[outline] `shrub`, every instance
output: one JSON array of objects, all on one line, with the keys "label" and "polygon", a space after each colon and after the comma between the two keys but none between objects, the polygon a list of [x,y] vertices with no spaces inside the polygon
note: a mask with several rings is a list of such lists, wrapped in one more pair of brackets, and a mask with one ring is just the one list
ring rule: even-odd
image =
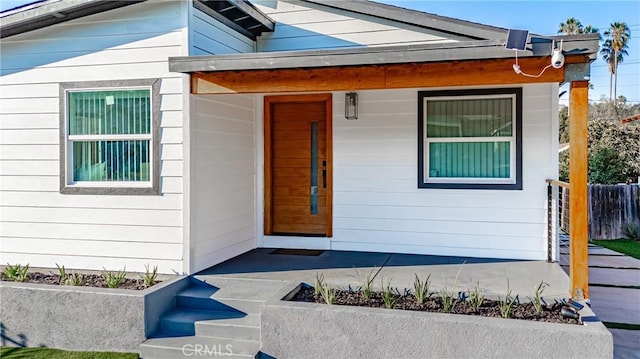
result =
[{"label": "shrub", "polygon": [[472,308],[476,313],[482,305],[485,299],[484,293],[481,290],[479,286],[479,282],[477,282],[475,287],[473,291],[469,291],[469,303]]},{"label": "shrub", "polygon": [[117,288],[121,286],[124,282],[126,275],[126,266],[122,271],[112,272],[107,270],[103,268],[104,270],[102,274],[103,277],[108,288]]},{"label": "shrub", "polygon": [[593,150],[589,157],[589,164],[588,175],[590,183],[601,184],[614,184],[626,182],[628,178],[625,172],[625,163],[616,150],[608,147],[601,147]]},{"label": "shrub", "polygon": [[155,284],[157,277],[157,270],[158,270],[157,266],[154,266],[152,270],[149,270],[149,266],[145,264],[145,273],[140,275],[140,277],[145,287],[149,287]]},{"label": "shrub", "polygon": [[320,296],[322,297],[326,304],[330,305],[334,304],[336,295],[336,290],[328,284],[324,283],[321,288],[320,291]]},{"label": "shrub", "polygon": [[395,293],[391,286],[391,278],[386,279],[388,280],[381,279],[382,289],[382,297],[386,308],[393,309],[395,306],[399,298],[399,296],[396,289]]},{"label": "shrub", "polygon": [[634,223],[630,223],[626,225],[625,225],[623,229],[624,234],[627,239],[634,240],[640,240],[640,225]]},{"label": "shrub", "polygon": [[314,294],[317,298],[318,297],[321,295],[322,289],[323,288],[325,284],[324,279],[324,275],[319,273],[316,274],[316,279],[314,289]]},{"label": "shrub", "polygon": [[63,284],[69,286],[83,286],[85,283],[85,279],[83,275],[78,273],[72,273],[64,280]]},{"label": "shrub", "polygon": [[537,313],[541,313],[543,312],[543,308],[546,303],[545,303],[543,298],[542,297],[542,292],[543,292],[545,288],[549,286],[547,283],[543,282],[542,281],[536,289],[534,297],[528,297],[533,305]]},{"label": "shrub", "polygon": [[450,291],[446,284],[446,280],[443,272],[443,282],[444,284],[442,289],[438,292],[443,308],[444,313],[450,313],[457,302],[457,297],[454,293],[455,288],[457,284],[462,267],[464,263],[460,267],[454,281],[453,287]]},{"label": "shrub", "polygon": [[372,289],[372,283],[374,279],[373,275],[373,271],[377,268],[374,268],[373,270],[368,273],[364,279],[362,279],[356,268],[356,273],[359,278],[361,278],[362,284],[362,293],[364,298],[368,301],[371,299]]},{"label": "shrub", "polygon": [[3,273],[8,280],[19,282],[26,282],[27,278],[28,278],[29,264],[23,266],[19,264],[11,265],[8,262]]},{"label": "shrub", "polygon": [[413,287],[414,289],[414,295],[418,304],[422,304],[429,298],[431,294],[429,290],[430,286],[430,281],[431,273],[426,277],[424,281],[421,281],[416,273]]},{"label": "shrub", "polygon": [[516,303],[517,297],[512,297],[512,292],[509,287],[509,282],[507,281],[508,285],[506,294],[504,298],[498,296],[498,305],[500,313],[503,318],[510,318],[513,308]]},{"label": "shrub", "polygon": [[64,285],[67,277],[67,273],[65,268],[64,265],[61,266],[56,263],[56,266],[58,270],[59,274],[60,277],[59,282],[60,285]]}]

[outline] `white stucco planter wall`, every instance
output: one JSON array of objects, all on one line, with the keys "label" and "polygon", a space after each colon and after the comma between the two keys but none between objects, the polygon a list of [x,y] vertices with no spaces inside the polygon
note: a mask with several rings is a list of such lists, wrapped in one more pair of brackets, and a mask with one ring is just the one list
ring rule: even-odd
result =
[{"label": "white stucco planter wall", "polygon": [[154,285],[146,290],[134,290],[62,286],[28,283],[0,282],[0,317],[2,333],[2,346],[23,346],[34,347],[43,346],[70,350],[138,352],[140,344],[157,329],[161,314],[175,305],[175,295],[188,285],[188,277],[180,277]]},{"label": "white stucco planter wall", "polygon": [[[613,358],[613,338],[601,322],[592,320],[584,325],[577,325],[537,322],[522,320],[373,308],[343,306],[273,300],[262,306],[262,352],[277,358],[470,358]],[[581,312],[585,320],[596,318],[586,306]]]}]

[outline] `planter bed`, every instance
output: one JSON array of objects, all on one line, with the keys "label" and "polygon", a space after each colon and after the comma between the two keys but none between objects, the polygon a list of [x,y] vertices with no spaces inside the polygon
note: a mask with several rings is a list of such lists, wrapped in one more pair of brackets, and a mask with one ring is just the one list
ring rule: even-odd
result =
[{"label": "planter bed", "polygon": [[[61,277],[59,274],[50,274],[39,272],[30,272],[27,276],[27,280],[21,283],[34,283],[39,284],[60,285]],[[83,287],[108,288],[103,276],[99,274],[81,274],[85,283],[79,286]],[[125,278],[122,283],[117,289],[142,290],[149,288],[144,285],[140,279]],[[0,276],[0,280],[5,281],[11,281],[5,276],[3,272]],[[156,285],[162,281],[156,280],[153,285]]]},{"label": "planter bed", "polygon": [[288,292],[284,292],[262,306],[262,351],[275,357],[336,358],[437,358],[462,357],[485,358],[542,358],[546,357],[569,358],[611,358],[613,354],[613,340],[609,332],[587,307],[580,311],[585,325],[571,325],[528,320],[521,320],[465,315],[437,313],[419,311],[299,302],[291,301],[309,286],[302,284]]},{"label": "planter bed", "polygon": [[[564,317],[561,313],[562,304],[557,301],[545,307],[541,313],[537,313],[532,303],[515,303],[510,319],[516,319],[556,323],[581,324],[578,319]],[[366,300],[361,291],[347,290],[336,290],[335,305],[346,305],[377,308],[386,308],[381,292],[373,292],[370,299]],[[445,313],[440,299],[434,295],[419,305],[412,294],[407,294],[396,295],[397,301],[393,309],[441,313]],[[477,311],[472,308],[468,301],[457,300],[449,313],[453,314],[461,314],[488,317],[501,318],[501,314],[496,300],[485,299],[483,303]],[[322,297],[314,294],[314,287],[303,286],[291,300],[293,301],[326,304]]]},{"label": "planter bed", "polygon": [[174,306],[175,295],[188,285],[188,277],[178,277],[141,290],[101,288],[82,286],[70,286],[2,281],[0,283],[0,312],[2,335],[2,346],[26,346],[31,347],[44,346],[69,350],[138,352],[140,343],[157,329],[161,314]]}]

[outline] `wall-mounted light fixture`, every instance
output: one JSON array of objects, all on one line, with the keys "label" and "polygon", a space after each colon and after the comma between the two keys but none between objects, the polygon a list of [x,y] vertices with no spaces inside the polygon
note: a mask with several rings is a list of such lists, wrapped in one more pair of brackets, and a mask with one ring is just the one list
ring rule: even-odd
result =
[{"label": "wall-mounted light fixture", "polygon": [[345,118],[349,120],[354,120],[358,118],[358,97],[357,93],[346,93],[345,96]]}]

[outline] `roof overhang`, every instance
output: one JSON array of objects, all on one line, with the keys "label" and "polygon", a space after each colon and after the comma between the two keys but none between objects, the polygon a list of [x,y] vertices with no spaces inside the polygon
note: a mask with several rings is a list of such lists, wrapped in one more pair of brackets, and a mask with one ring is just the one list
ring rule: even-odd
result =
[{"label": "roof overhang", "polygon": [[254,40],[264,32],[273,32],[275,27],[275,22],[246,0],[193,0],[193,6],[238,32]]},{"label": "roof overhang", "polygon": [[[518,62],[524,72],[535,74],[547,68],[539,77],[527,77],[514,73],[512,66],[515,62],[515,53],[511,50],[505,50],[503,42],[496,40],[481,40],[477,41],[383,47],[363,47],[342,49],[254,53],[227,55],[176,57],[169,58],[170,71],[192,74],[192,92],[201,94],[208,93],[252,93],[373,89],[448,86],[465,86],[480,85],[554,82],[561,83],[565,81],[565,73],[575,65],[581,65],[582,77],[578,80],[588,80],[590,64],[597,56],[599,39],[597,35],[561,36],[548,38],[548,45],[542,46],[538,44],[518,53]],[[560,69],[549,67],[552,49],[551,45],[554,40],[562,40],[565,57],[565,67]],[[567,78],[575,80],[574,68]]]},{"label": "roof overhang", "polygon": [[[476,41],[377,47],[358,47],[342,49],[271,52],[220,55],[173,57],[169,58],[169,71],[186,73],[214,71],[234,71],[329,67],[337,66],[377,65],[434,62],[514,58],[514,51],[504,49],[504,42],[497,40],[480,40]],[[525,51],[518,51],[518,58],[547,56],[551,55],[551,42],[562,40],[565,56],[585,56],[585,63],[596,59],[599,41],[597,34],[582,36],[559,36],[547,38],[549,46],[532,45]]]},{"label": "roof overhang", "polygon": [[130,0],[126,1],[108,0],[49,0],[28,5],[7,11],[1,14],[0,21],[0,38],[4,38],[26,32],[35,30],[64,22],[98,13],[139,3],[148,0]]},{"label": "roof overhang", "polygon": [[[47,0],[36,2],[0,13],[0,38],[3,38],[38,29],[79,18],[143,2],[149,0]],[[193,0],[194,6],[203,12],[242,34],[254,40],[262,33],[274,30],[275,22],[256,8],[246,0]]]}]

